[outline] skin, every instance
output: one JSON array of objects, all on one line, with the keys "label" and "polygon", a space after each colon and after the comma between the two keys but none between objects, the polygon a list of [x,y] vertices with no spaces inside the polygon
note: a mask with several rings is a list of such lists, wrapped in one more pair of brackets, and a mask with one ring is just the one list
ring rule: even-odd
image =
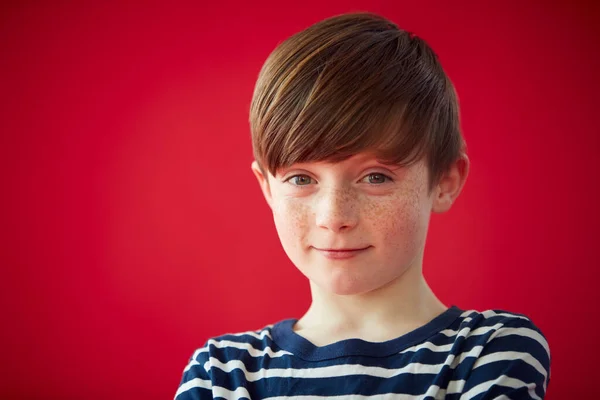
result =
[{"label": "skin", "polygon": [[[432,191],[428,191],[428,172],[424,159],[408,167],[391,166],[378,163],[374,155],[364,152],[338,163],[318,162],[300,163],[278,170],[275,176],[271,174],[263,175],[256,161],[251,166],[272,213],[281,244],[291,261],[310,281],[312,300],[309,310],[294,326],[295,331],[317,345],[325,345],[349,338],[357,338],[377,342],[393,339],[425,324],[447,309],[435,296],[425,281],[422,271],[423,254],[431,212],[441,213],[449,210],[463,188],[469,169],[469,158],[463,154],[442,177]],[[321,250],[327,248],[367,248],[351,258],[342,260],[328,259]]]}]

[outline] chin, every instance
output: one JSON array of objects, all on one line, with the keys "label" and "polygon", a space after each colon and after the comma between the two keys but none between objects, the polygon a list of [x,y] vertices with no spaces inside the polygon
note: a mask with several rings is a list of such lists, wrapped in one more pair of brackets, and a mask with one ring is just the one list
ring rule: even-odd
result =
[{"label": "chin", "polygon": [[363,279],[351,279],[347,277],[337,277],[337,279],[333,277],[322,278],[314,281],[321,289],[329,293],[343,296],[348,295],[360,295],[377,289],[377,286],[367,282]]},{"label": "chin", "polygon": [[326,290],[330,293],[340,296],[345,296],[360,295],[368,292],[371,290],[367,290],[360,288],[347,287],[343,288],[328,288],[324,290]]}]

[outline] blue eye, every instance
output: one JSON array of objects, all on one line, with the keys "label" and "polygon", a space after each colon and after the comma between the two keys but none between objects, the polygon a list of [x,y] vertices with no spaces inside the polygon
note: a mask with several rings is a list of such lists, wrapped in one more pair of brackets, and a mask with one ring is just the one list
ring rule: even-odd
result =
[{"label": "blue eye", "polygon": [[285,180],[289,182],[291,181],[295,186],[304,186],[308,185],[311,181],[312,180],[309,176],[305,175],[295,175]]}]

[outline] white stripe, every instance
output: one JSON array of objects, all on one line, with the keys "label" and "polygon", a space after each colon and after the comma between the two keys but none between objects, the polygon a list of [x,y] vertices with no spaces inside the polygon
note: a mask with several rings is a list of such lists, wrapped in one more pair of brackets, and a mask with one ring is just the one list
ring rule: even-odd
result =
[{"label": "white stripe", "polygon": [[267,346],[264,350],[260,350],[255,348],[248,343],[244,342],[237,342],[226,340],[216,341],[212,339],[208,341],[209,345],[213,345],[218,348],[223,349],[221,348],[231,347],[240,349],[245,350],[253,357],[262,357],[268,354],[272,358],[280,357],[286,355],[293,355],[290,352],[282,350],[274,352],[271,348]]},{"label": "white stripe", "polygon": [[386,393],[388,394],[383,394],[367,396],[363,395],[354,394],[350,395],[335,395],[333,396],[329,395],[325,396],[315,395],[282,396],[265,397],[264,399],[277,400],[285,400],[289,399],[294,400],[309,400],[332,399],[353,399],[360,400],[358,399],[379,400],[388,400],[391,398],[401,400],[415,400],[424,398],[420,395],[416,396],[403,394]]},{"label": "white stripe", "polygon": [[176,398],[181,394],[193,388],[198,388],[211,389],[211,381],[209,380],[203,380],[199,378],[195,378],[182,384],[178,389],[175,395],[175,399]]},{"label": "white stripe", "polygon": [[198,355],[203,352],[207,352],[209,350],[205,347],[202,347],[204,348],[197,349],[194,353],[189,362],[184,369],[184,373],[188,371],[192,366],[196,365],[200,365],[200,364],[197,360]]},{"label": "white stripe", "polygon": [[479,314],[479,312],[475,310],[464,310],[460,317],[464,319],[464,318],[468,317],[473,314]]},{"label": "white stripe", "polygon": [[524,316],[518,315],[508,312],[496,312],[492,310],[486,310],[481,312],[476,310],[466,310],[459,316],[465,319],[469,317],[473,316],[473,314],[483,316],[486,320],[493,317],[500,316],[511,318],[523,319],[529,321],[531,320]]},{"label": "white stripe", "polygon": [[497,330],[505,326],[503,323],[498,323],[492,326],[485,326],[477,328],[473,330],[469,327],[464,327],[459,331],[448,329],[441,331],[440,333],[448,337],[456,336],[467,337],[475,336],[484,335],[493,330]]},{"label": "white stripe", "polygon": [[538,372],[544,376],[544,382],[547,377],[547,372],[541,363],[534,357],[529,353],[510,351],[504,351],[502,352],[497,352],[483,356],[477,359],[473,366],[472,371],[482,366],[498,361],[505,361],[522,360],[531,366],[535,368]]},{"label": "white stripe", "polygon": [[507,328],[499,332],[495,337],[500,337],[504,336],[515,335],[527,337],[535,340],[540,343],[547,353],[550,358],[550,351],[548,343],[544,337],[536,331],[532,329],[528,328]]},{"label": "white stripe", "polygon": [[497,323],[497,324],[490,326],[485,326],[477,328],[473,330],[470,336],[479,336],[484,335],[490,332],[491,331],[497,331],[505,326],[505,325],[501,323]]},{"label": "white stripe", "polygon": [[[441,332],[443,334],[449,337],[451,336],[464,337],[471,337],[485,335],[494,330],[498,331],[497,336],[502,336],[519,334],[521,336],[526,336],[536,340],[548,351],[548,344],[542,335],[531,329],[525,328],[513,328],[518,330],[520,332],[500,330],[504,325],[500,323],[490,326],[483,326],[472,331],[468,326],[458,331],[447,329]],[[428,349],[438,353],[451,351],[456,339],[451,343],[439,346],[435,345],[431,342],[425,342],[408,348],[401,351],[400,354],[408,352],[416,352],[422,349]],[[521,334],[521,329],[524,332]]]},{"label": "white stripe", "polygon": [[242,397],[250,399],[252,398],[246,388],[242,387],[238,387],[233,391],[230,390],[223,387],[217,386],[213,386],[213,394],[212,398],[221,397],[227,399],[238,399]]},{"label": "white stripe", "polygon": [[462,364],[465,359],[470,357],[473,358],[478,358],[481,353],[484,347],[485,346],[479,345],[472,347],[468,352],[463,352],[458,355],[457,354],[450,367],[454,370],[458,365]]},{"label": "white stripe", "polygon": [[494,385],[518,389],[516,388],[527,387],[528,389],[528,393],[533,399],[538,400],[542,399],[538,396],[537,396],[534,390],[536,386],[535,383],[531,383],[527,384],[521,380],[509,377],[505,375],[501,375],[499,378],[482,383],[475,386],[470,390],[461,396],[461,400],[468,400],[476,396],[487,391]]},{"label": "white stripe", "polygon": [[452,337],[457,335],[458,331],[450,329],[446,329],[439,332],[439,333],[444,335],[448,337]]},{"label": "white stripe", "polygon": [[218,386],[211,386],[211,381],[206,381],[196,378],[185,383],[181,385],[176,394],[175,399],[181,394],[193,388],[199,387],[202,388],[212,390],[212,397],[222,397],[226,399],[238,399],[242,397],[251,398],[249,393],[245,387],[239,387],[232,391],[226,388]]},{"label": "white stripe", "polygon": [[458,380],[456,381],[449,381],[447,389],[440,389],[440,387],[436,385],[430,386],[426,393],[422,395],[423,396],[419,398],[425,398],[429,396],[437,399],[442,398],[449,394],[454,394],[461,393],[466,382],[465,380]]},{"label": "white stripe", "polygon": [[423,349],[427,349],[432,351],[435,352],[448,352],[452,349],[453,343],[448,344],[439,346],[434,344],[431,342],[424,342],[424,343],[413,346],[406,349],[400,352],[399,354],[407,353],[408,352],[417,352]]},{"label": "white stripe", "polygon": [[279,368],[261,369],[255,372],[249,372],[244,363],[238,360],[233,360],[223,363],[215,358],[211,357],[207,363],[210,363],[210,367],[215,367],[221,369],[224,373],[229,373],[236,369],[241,370],[244,374],[247,381],[254,382],[264,378],[298,378],[302,379],[344,377],[350,375],[364,375],[382,378],[389,378],[404,374],[438,374],[445,364],[435,364],[435,365],[416,363],[412,363],[402,368],[396,369],[389,369],[381,367],[364,366],[359,364],[346,364],[329,366],[325,367],[296,369],[290,368],[283,369]]},{"label": "white stripe", "polygon": [[[209,339],[204,348],[197,349],[189,362],[184,369],[184,373],[188,371],[192,366],[201,364],[197,361],[197,357],[204,352],[208,352],[208,345],[213,345],[218,348],[231,347],[247,350],[249,354],[255,357],[259,357],[267,354],[274,358],[293,354],[285,351],[273,352],[270,347],[266,347],[263,353],[246,342],[237,342],[226,340]],[[269,325],[260,331],[249,331],[241,333],[230,333],[226,335],[238,337],[248,335],[258,339],[263,339],[266,337],[271,338],[269,330],[273,325]]]},{"label": "white stripe", "polygon": [[448,394],[446,390],[447,389],[440,389],[440,387],[436,385],[431,385],[425,394],[423,394],[421,398],[432,397],[436,399],[443,398]]},{"label": "white stripe", "polygon": [[461,379],[462,380],[458,380],[450,381],[448,384],[447,393],[453,394],[462,392],[465,384],[466,384],[466,381]]},{"label": "white stripe", "polygon": [[486,319],[498,316],[502,316],[504,317],[521,319],[525,320],[530,321],[530,319],[524,316],[514,314],[505,312],[499,313],[496,312],[492,310],[487,310],[480,313]]},{"label": "white stripe", "polygon": [[246,335],[251,336],[258,339],[263,339],[266,337],[272,339],[270,332],[270,328],[271,329],[273,325],[267,325],[267,326],[262,329],[263,330],[254,331],[250,331],[238,333],[229,333],[221,336],[233,336],[238,337]]}]

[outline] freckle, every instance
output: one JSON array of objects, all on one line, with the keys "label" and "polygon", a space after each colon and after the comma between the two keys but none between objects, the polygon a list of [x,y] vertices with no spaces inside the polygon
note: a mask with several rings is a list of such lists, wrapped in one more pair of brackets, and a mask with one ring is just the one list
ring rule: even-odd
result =
[{"label": "freckle", "polygon": [[306,227],[307,221],[307,216],[309,212],[309,208],[304,204],[300,203],[296,203],[290,206],[289,214],[291,218],[291,224],[297,229],[301,229]]}]

